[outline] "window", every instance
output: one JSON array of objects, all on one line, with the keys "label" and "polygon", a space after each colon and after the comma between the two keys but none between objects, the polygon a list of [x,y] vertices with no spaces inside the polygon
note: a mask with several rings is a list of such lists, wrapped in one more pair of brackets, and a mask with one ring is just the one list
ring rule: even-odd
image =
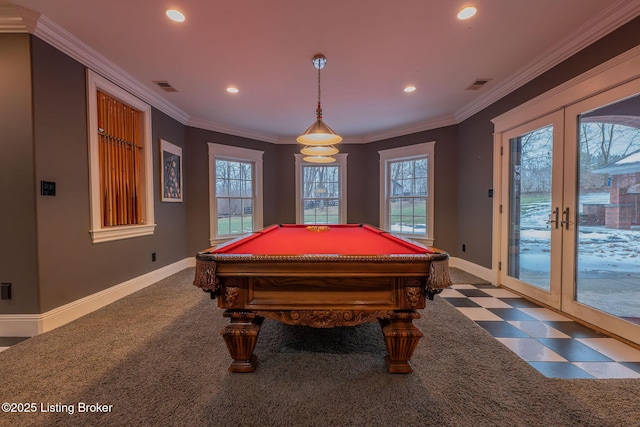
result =
[{"label": "window", "polygon": [[103,242],[152,234],[155,230],[153,204],[151,122],[151,109],[147,104],[91,71],[87,71],[88,120],[89,138],[91,215],[92,226],[90,233],[93,243]]},{"label": "window", "polygon": [[253,231],[253,166],[251,162],[246,162],[216,159],[216,196],[217,218],[217,231],[219,235],[243,234]]},{"label": "window", "polygon": [[346,223],[346,153],[335,155],[337,162],[330,164],[319,164],[303,162],[303,155],[296,154],[296,203],[298,207],[296,218],[296,223],[313,224],[331,224]]},{"label": "window", "polygon": [[253,150],[210,143],[209,147],[210,173],[211,244],[215,245],[234,237],[249,233],[262,227],[262,151]]},{"label": "window", "polygon": [[391,232],[403,235],[429,245],[433,245],[433,174],[434,142],[380,151],[380,169],[381,209],[380,213],[381,227]]}]

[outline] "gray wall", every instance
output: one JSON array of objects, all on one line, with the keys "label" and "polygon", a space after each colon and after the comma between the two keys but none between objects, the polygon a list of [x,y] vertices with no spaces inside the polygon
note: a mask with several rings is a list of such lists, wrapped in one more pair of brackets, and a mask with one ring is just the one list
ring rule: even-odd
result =
[{"label": "gray wall", "polygon": [[38,308],[36,250],[37,244],[35,212],[35,191],[33,158],[34,154],[32,122],[30,36],[25,34],[7,34],[0,37],[0,195],[0,282],[12,282],[13,296],[12,300],[0,300],[0,313],[36,313]]},{"label": "gray wall", "polygon": [[[457,204],[456,192],[458,187],[457,172],[458,145],[457,140],[457,126],[446,127],[367,144],[368,148],[366,172],[370,176],[379,176],[379,156],[378,151],[387,149],[433,141],[435,141],[435,190],[434,237],[434,246],[448,252],[453,256],[457,256],[456,248],[457,238],[456,218]],[[379,184],[376,179],[375,188],[366,197],[366,211],[371,223],[379,223]],[[377,218],[376,222],[372,218]]]},{"label": "gray wall", "polygon": [[[442,249],[454,250],[457,242],[455,221],[457,177],[456,171],[457,153],[457,131],[455,126],[435,130],[368,144],[339,144],[340,151],[347,154],[347,223],[366,223],[379,226],[379,150],[432,141],[437,141],[435,158],[436,190],[435,236],[437,245]],[[207,146],[209,142],[255,149],[264,151],[264,226],[279,223],[295,223],[296,216],[295,195],[295,156],[302,147],[298,144],[269,144],[189,127],[187,131],[187,149],[185,170],[189,178],[187,182],[190,197],[188,205],[188,251],[193,254],[208,247],[209,229],[209,218]]]},{"label": "gray wall", "polygon": [[[1,35],[2,87],[2,100],[11,100],[11,111],[2,103],[2,139],[0,143],[2,183],[10,209],[0,209],[3,244],[0,249],[0,280],[14,282],[12,301],[0,301],[0,313],[41,313],[186,258],[186,193],[184,203],[161,203],[159,191],[154,191],[156,230],[152,236],[95,244],[90,241],[89,197],[85,67],[36,37]],[[154,109],[152,115],[154,186],[159,188],[159,138],[165,139],[179,146],[185,147],[184,125]],[[40,180],[56,181],[56,196],[39,196]],[[29,39],[32,44],[32,72],[29,63]],[[151,252],[157,252],[157,262],[151,262]],[[33,121],[30,108],[33,102]],[[21,40],[18,50],[16,40]]]},{"label": "gray wall", "polygon": [[209,217],[209,192],[208,143],[213,143],[233,146],[256,150],[263,151],[264,207],[263,220],[265,225],[276,223],[281,214],[280,200],[283,196],[278,184],[280,179],[280,159],[278,155],[278,145],[191,127],[185,127],[185,137],[188,142],[184,151],[185,195],[188,195],[187,210],[188,221],[186,231],[186,244],[188,256],[194,256],[197,252],[209,247],[210,228]]},{"label": "gray wall", "polygon": [[[473,263],[489,268],[491,267],[492,232],[492,199],[487,198],[487,190],[493,187],[493,125],[490,120],[563,83],[640,44],[640,18],[636,18],[627,24],[578,53],[542,75],[459,124],[459,159],[457,167],[459,187],[457,192],[458,204],[457,216],[458,238],[458,256]],[[466,244],[466,253],[459,252],[462,244]]]}]

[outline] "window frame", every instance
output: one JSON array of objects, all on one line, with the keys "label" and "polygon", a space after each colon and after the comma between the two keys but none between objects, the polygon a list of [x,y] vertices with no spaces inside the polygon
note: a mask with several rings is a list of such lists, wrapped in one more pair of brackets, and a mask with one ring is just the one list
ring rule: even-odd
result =
[{"label": "window frame", "polygon": [[435,205],[434,201],[435,177],[435,141],[423,143],[378,151],[380,158],[380,175],[379,179],[380,195],[380,227],[386,231],[390,231],[389,200],[391,196],[389,187],[390,185],[390,163],[395,162],[407,161],[426,158],[427,162],[427,212],[426,235],[420,235],[405,233],[393,233],[399,235],[429,246],[433,246],[434,242],[434,209]]},{"label": "window frame", "polygon": [[304,220],[304,213],[303,198],[302,194],[303,188],[302,182],[303,176],[302,170],[304,165],[321,166],[338,166],[338,171],[340,191],[338,219],[338,224],[347,224],[347,159],[348,153],[339,153],[334,155],[336,162],[323,164],[307,162],[303,159],[304,155],[299,153],[295,153],[295,189],[296,197],[295,201],[296,205],[296,224],[303,224]]},{"label": "window frame", "polygon": [[[88,140],[90,207],[91,227],[89,231],[91,239],[94,244],[149,235],[153,235],[156,226],[154,216],[153,163],[153,150],[151,116],[151,106],[91,70],[87,69],[87,78]],[[101,204],[99,150],[97,94],[98,90],[139,111],[142,131],[141,140],[143,145],[141,158],[143,159],[140,172],[143,216],[143,224],[111,226],[105,227],[102,223],[102,209]]]},{"label": "window frame", "polygon": [[209,191],[210,245],[215,246],[230,240],[246,234],[246,233],[218,235],[217,212],[216,181],[216,160],[222,160],[242,162],[248,162],[253,164],[252,188],[253,192],[253,232],[263,228],[263,158],[264,151],[250,149],[237,147],[214,143],[208,143],[209,181]]}]

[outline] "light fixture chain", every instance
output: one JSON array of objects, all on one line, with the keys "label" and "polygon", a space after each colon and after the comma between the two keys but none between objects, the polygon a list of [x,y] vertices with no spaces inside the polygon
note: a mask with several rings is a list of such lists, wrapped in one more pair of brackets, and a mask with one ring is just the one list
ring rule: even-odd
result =
[{"label": "light fixture chain", "polygon": [[[318,71],[318,103],[316,112],[317,116],[315,121],[303,134],[296,138],[297,142],[305,145],[305,148],[301,150],[303,154],[308,154],[303,160],[307,162],[322,162],[324,163],[336,161],[331,155],[339,152],[333,145],[342,141],[342,137],[337,134],[328,126],[322,121],[321,92],[321,70],[326,64],[326,57],[321,54],[316,54],[312,59],[312,63]],[[318,147],[324,147],[322,150]]]},{"label": "light fixture chain", "polygon": [[321,97],[321,75],[320,77],[321,69],[320,63],[319,61],[319,66],[317,67],[318,73],[318,98],[317,115],[317,119],[320,120],[322,119]]}]

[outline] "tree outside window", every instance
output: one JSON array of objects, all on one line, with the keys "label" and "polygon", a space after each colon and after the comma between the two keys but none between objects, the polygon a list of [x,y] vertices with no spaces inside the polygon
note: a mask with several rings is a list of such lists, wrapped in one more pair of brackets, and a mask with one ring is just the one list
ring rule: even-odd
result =
[{"label": "tree outside window", "polygon": [[216,198],[218,235],[246,234],[253,231],[253,166],[251,162],[246,162],[217,159],[215,168],[216,172]]},{"label": "tree outside window", "polygon": [[303,223],[308,224],[334,224],[339,223],[340,201],[340,193],[339,170],[339,166],[319,166],[303,165],[303,200],[304,208]]},{"label": "tree outside window", "polygon": [[435,141],[388,149],[379,151],[380,159],[380,227],[393,233],[404,235],[418,242],[428,246],[434,246],[434,196],[435,180],[434,175]]},{"label": "tree outside window", "polygon": [[428,187],[427,183],[428,171],[428,162],[427,157],[417,159],[389,162],[389,207],[388,215],[389,219],[389,227],[391,232],[406,234],[426,235],[427,229],[427,207]]}]

